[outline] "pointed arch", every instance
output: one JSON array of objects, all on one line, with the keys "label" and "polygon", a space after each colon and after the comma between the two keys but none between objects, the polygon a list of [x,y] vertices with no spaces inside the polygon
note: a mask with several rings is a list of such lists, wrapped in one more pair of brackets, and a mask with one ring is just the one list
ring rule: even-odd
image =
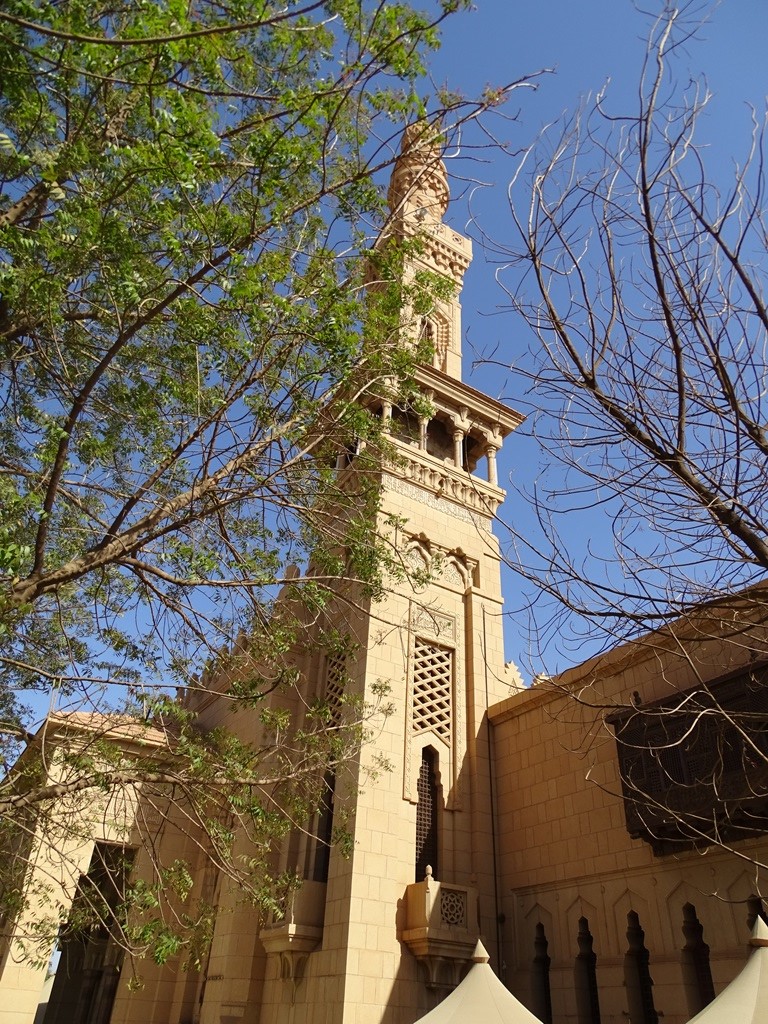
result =
[{"label": "pointed arch", "polygon": [[710,965],[710,947],[704,940],[704,928],[699,920],[695,905],[687,901],[682,908],[681,928],[685,940],[681,953],[681,965],[690,1015],[694,1016],[707,1006],[715,997],[713,981]]},{"label": "pointed arch", "polygon": [[430,344],[432,351],[432,365],[443,372],[447,372],[447,358],[449,349],[451,345],[451,319],[441,310],[437,308],[431,311],[429,315],[422,318],[420,328],[420,338]]},{"label": "pointed arch", "polygon": [[582,915],[578,921],[578,929],[576,937],[578,950],[574,967],[574,980],[576,996],[577,1014],[579,1024],[597,1024],[601,1022],[596,968],[597,964],[597,956],[594,949],[594,941],[588,918]]},{"label": "pointed arch", "polygon": [[654,1004],[653,993],[653,981],[650,971],[650,954],[645,944],[645,933],[642,927],[638,913],[634,910],[630,910],[627,915],[627,928],[626,933],[627,947],[624,960],[624,972],[629,1016],[633,1024],[658,1024],[659,1018]]},{"label": "pointed arch", "polygon": [[464,591],[469,585],[471,581],[470,574],[466,567],[458,557],[454,554],[449,554],[444,561],[441,576],[441,581],[444,585]]},{"label": "pointed arch", "polygon": [[551,958],[548,953],[549,941],[543,921],[537,921],[534,932],[534,954],[532,964],[532,994],[534,1002],[534,1012],[544,1024],[552,1024],[552,1010],[550,976]]}]

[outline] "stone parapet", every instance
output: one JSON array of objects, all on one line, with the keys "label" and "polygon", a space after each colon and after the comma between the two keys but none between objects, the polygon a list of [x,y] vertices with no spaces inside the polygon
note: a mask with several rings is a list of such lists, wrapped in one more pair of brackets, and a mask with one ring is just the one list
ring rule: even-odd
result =
[{"label": "stone parapet", "polygon": [[454,502],[467,511],[491,517],[495,516],[506,492],[498,486],[484,481],[447,461],[442,461],[415,446],[398,444],[399,462],[389,462],[387,468],[388,472],[429,491],[436,497]]}]

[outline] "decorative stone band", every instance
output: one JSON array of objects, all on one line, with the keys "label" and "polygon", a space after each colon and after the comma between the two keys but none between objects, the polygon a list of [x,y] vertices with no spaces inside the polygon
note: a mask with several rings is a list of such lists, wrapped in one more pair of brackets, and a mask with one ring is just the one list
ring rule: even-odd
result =
[{"label": "decorative stone band", "polygon": [[429,508],[433,508],[463,522],[472,523],[476,529],[487,532],[491,529],[491,521],[490,514],[484,509],[482,513],[471,511],[459,503],[444,501],[443,492],[435,494],[425,494],[425,490],[391,474],[391,481],[386,484],[388,490],[419,502]]},{"label": "decorative stone band", "polygon": [[435,269],[460,284],[472,260],[472,250],[471,241],[458,234],[445,224],[415,225],[406,224],[401,227],[401,234],[407,238],[419,237],[423,245],[423,250],[418,262],[433,265]]},{"label": "decorative stone band", "polygon": [[496,485],[487,482],[445,463],[440,462],[421,449],[409,449],[402,446],[400,450],[401,460],[398,464],[390,464],[386,467],[389,473],[426,489],[439,498],[444,498],[456,503],[469,511],[491,517],[495,516],[505,496],[505,491]]}]

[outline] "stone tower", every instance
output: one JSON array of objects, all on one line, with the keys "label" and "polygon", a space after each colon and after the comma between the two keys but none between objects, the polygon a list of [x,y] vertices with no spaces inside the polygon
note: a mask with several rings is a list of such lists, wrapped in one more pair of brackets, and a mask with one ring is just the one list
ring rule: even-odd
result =
[{"label": "stone tower", "polygon": [[497,483],[496,452],[522,417],[462,382],[460,288],[471,259],[471,242],[442,222],[449,200],[447,176],[438,145],[416,126],[407,130],[389,189],[390,233],[406,239],[418,234],[423,242],[405,274],[424,268],[450,280],[454,293],[414,327],[430,339],[434,353],[432,364],[417,368],[417,382],[433,409],[430,418],[382,401],[379,409],[398,456],[382,473],[383,515],[395,514],[401,523],[396,541],[403,559],[431,581],[417,588],[410,582],[394,588],[385,601],[364,608],[353,624],[360,649],[345,665],[320,658],[309,670],[331,701],[342,674],[367,699],[382,680],[388,684],[394,710],[362,760],[383,754],[392,768],[356,793],[357,779],[336,783],[335,802],[354,803],[354,849],[347,860],[332,848],[329,859],[308,842],[294,854],[307,879],[286,919],[261,933],[268,955],[261,1021],[325,1024],[411,1024],[455,985],[480,935],[492,954],[496,947],[497,897],[486,708],[510,693],[504,677],[499,554],[491,523],[504,494]]},{"label": "stone tower", "polygon": [[[505,493],[497,486],[496,453],[522,417],[461,381],[461,289],[471,258],[471,242],[443,222],[449,198],[446,170],[435,138],[415,125],[406,132],[389,189],[388,239],[419,239],[404,270],[406,278],[421,270],[440,275],[449,285],[428,315],[416,319],[403,310],[403,330],[429,340],[434,359],[416,370],[417,387],[428,401],[402,409],[386,398],[370,399],[395,452],[380,468],[382,532],[388,531],[399,558],[414,571],[390,587],[384,600],[375,602],[360,597],[338,609],[339,629],[355,636],[354,653],[329,657],[320,650],[299,652],[304,689],[292,711],[301,716],[301,702],[324,696],[332,713],[342,714],[344,689],[372,704],[384,682],[392,709],[355,764],[325,778],[327,799],[308,829],[296,831],[284,846],[280,867],[305,879],[282,917],[261,927],[253,911],[203,857],[198,865],[203,890],[217,911],[212,943],[202,972],[186,974],[143,964],[144,990],[129,995],[121,983],[110,1024],[412,1024],[450,991],[469,962],[479,936],[496,961],[500,900],[495,844],[487,709],[509,695],[503,656],[499,551],[491,524]],[[229,681],[214,679],[190,698],[203,726],[226,724],[249,738],[258,722],[233,721],[221,693]],[[348,857],[330,843],[335,815],[349,812],[354,843]],[[339,484],[354,486],[354,452],[338,461]],[[378,757],[390,766],[372,782],[367,771]]]}]

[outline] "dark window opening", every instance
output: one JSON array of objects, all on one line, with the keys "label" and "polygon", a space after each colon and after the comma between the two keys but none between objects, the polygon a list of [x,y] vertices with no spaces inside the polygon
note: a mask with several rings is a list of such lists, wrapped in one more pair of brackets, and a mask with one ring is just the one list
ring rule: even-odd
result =
[{"label": "dark window opening", "polygon": [[532,992],[534,1007],[533,1013],[545,1024],[552,1024],[552,1012],[550,978],[550,971],[551,959],[548,954],[548,942],[543,924],[539,922],[535,926],[534,949],[534,955],[532,967]]},{"label": "dark window opening", "polygon": [[682,929],[685,941],[682,951],[683,978],[691,1016],[695,1015],[713,1000],[715,995],[710,965],[710,950],[703,938],[703,927],[698,919],[695,907],[687,902],[683,908],[683,916]]},{"label": "dark window opening", "polygon": [[[309,876],[311,880],[325,883],[328,879],[331,846],[333,842],[336,775],[335,765],[333,761],[325,771],[315,818],[315,837],[312,845],[313,855],[310,865]],[[346,653],[337,652],[326,656],[325,669],[324,716],[326,716],[329,728],[338,729],[343,721],[345,696],[348,679]]]},{"label": "dark window opening", "polygon": [[429,746],[422,750],[421,763],[417,787],[415,881],[423,881],[427,873],[427,866],[431,867],[432,878],[439,878],[438,854],[438,794],[436,752]]},{"label": "dark window opening", "polygon": [[577,937],[578,953],[576,958],[574,971],[576,995],[578,1024],[600,1024],[600,1014],[596,970],[597,958],[593,948],[593,937],[589,929],[588,919],[581,917],[578,922],[579,928]]},{"label": "dark window opening", "polygon": [[342,469],[346,468],[351,465],[363,449],[363,441],[359,438],[355,438],[346,445],[341,453],[337,468]]},{"label": "dark window opening", "polygon": [[333,819],[336,778],[334,770],[329,770],[325,773],[318,815],[315,861],[313,867],[312,880],[325,883],[328,879],[331,846],[333,837]]},{"label": "dark window opening", "polygon": [[417,415],[411,411],[397,407],[393,407],[390,422],[390,432],[391,436],[407,443],[417,443],[420,438],[420,428],[419,419]]},{"label": "dark window opening", "polygon": [[627,934],[628,946],[624,961],[625,984],[627,993],[629,1017],[633,1024],[658,1024],[658,1015],[655,1009],[653,998],[653,983],[649,966],[650,956],[644,942],[645,935],[636,912],[630,911],[627,916],[628,925]]},{"label": "dark window opening", "polygon": [[448,459],[453,460],[454,452],[454,447],[452,435],[441,420],[437,418],[432,418],[427,425],[426,445],[428,454],[442,460]]},{"label": "dark window opening", "polygon": [[747,899],[747,924],[750,934],[753,930],[758,917],[765,923],[768,924],[768,917],[763,899],[759,896],[753,895]]},{"label": "dark window opening", "polygon": [[463,469],[474,474],[478,462],[483,453],[483,446],[481,442],[470,435],[466,435],[463,441]]},{"label": "dark window opening", "polygon": [[45,1024],[107,1024],[110,1018],[124,954],[120,940],[122,908],[135,851],[116,845],[97,842],[87,875],[81,876],[67,922],[61,930],[58,942],[60,954],[50,998],[44,1017]]},{"label": "dark window opening", "polygon": [[67,937],[87,940],[95,933],[105,934],[120,930],[119,920],[121,904],[125,901],[127,881],[136,851],[118,845],[96,842],[87,874],[81,876],[65,930]]},{"label": "dark window opening", "polygon": [[628,833],[649,843],[657,855],[675,852],[683,846],[750,838],[768,832],[768,665],[729,675],[706,685],[690,689],[670,698],[625,710],[610,717],[616,736]]}]

